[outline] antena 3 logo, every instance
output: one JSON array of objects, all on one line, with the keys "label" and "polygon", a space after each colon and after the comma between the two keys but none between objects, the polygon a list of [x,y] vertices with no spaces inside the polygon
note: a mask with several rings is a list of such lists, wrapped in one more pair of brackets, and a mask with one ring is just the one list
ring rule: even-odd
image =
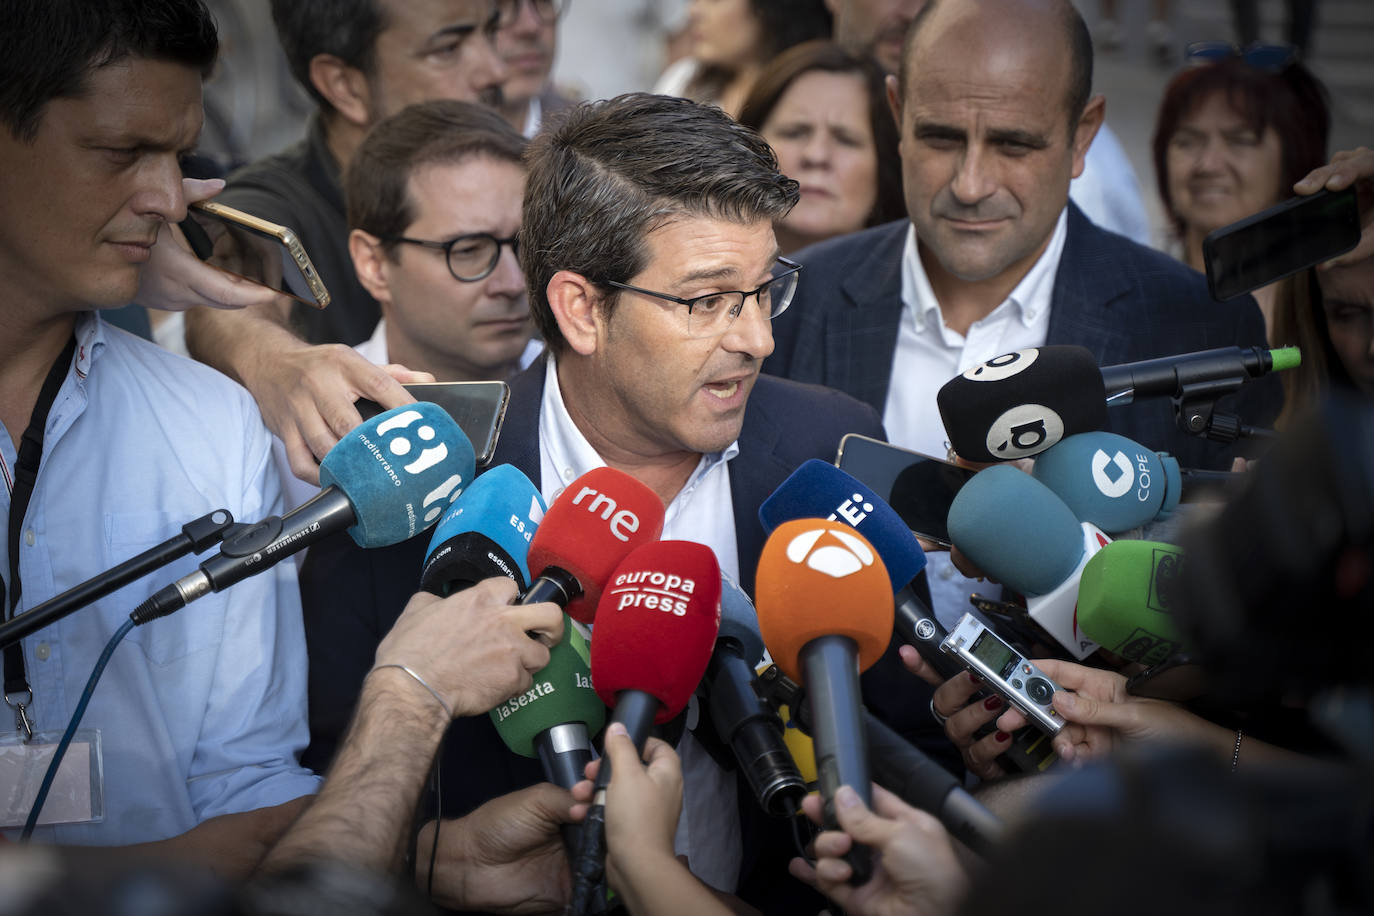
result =
[{"label": "antena 3 logo", "polygon": [[1139,479],[1137,498],[1140,503],[1149,500],[1151,481],[1148,456],[1137,453],[1134,465],[1129,457],[1119,450],[1113,456],[1109,456],[1101,449],[1097,449],[1091,459],[1091,471],[1094,484],[1103,495],[1113,499],[1122,497],[1129,493]]},{"label": "antena 3 logo", "polygon": [[999,356],[973,367],[963,373],[963,377],[972,381],[1000,381],[1018,374],[1029,368],[1038,357],[1038,349],[1031,348],[1017,351]]},{"label": "antena 3 logo", "polygon": [[815,529],[796,536],[786,545],[786,556],[790,561],[837,579],[844,578],[874,564],[875,554],[860,537],[839,531],[824,529]]},{"label": "antena 3 logo", "polygon": [[695,589],[695,580],[655,570],[623,573],[615,578],[610,592],[618,597],[617,610],[636,607],[667,612],[680,617],[685,616],[687,608]]}]

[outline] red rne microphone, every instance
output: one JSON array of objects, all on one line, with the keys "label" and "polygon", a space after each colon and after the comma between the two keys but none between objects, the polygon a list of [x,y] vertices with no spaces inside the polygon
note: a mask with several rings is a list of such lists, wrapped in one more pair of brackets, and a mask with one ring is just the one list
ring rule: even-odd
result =
[{"label": "red rne microphone", "polygon": [[[891,640],[894,622],[893,592],[887,569],[869,541],[848,525],[821,519],[799,519],[780,524],[765,543],[758,566],[755,591],[760,631],[771,654],[785,675],[805,685],[813,717],[812,737],[827,829],[839,829],[833,798],[840,785],[849,785],[871,806],[871,777],[859,675],[882,656]],[[849,883],[862,886],[872,872],[868,848],[856,845],[846,857],[854,872]]]},{"label": "red rne microphone", "polygon": [[522,604],[550,600],[562,606],[572,618],[584,624],[593,622],[604,586],[618,563],[636,548],[659,540],[664,522],[664,504],[655,492],[629,474],[607,467],[590,470],[573,481],[552,504],[530,542],[526,566],[536,578],[520,599]]},{"label": "red rne microphone", "polygon": [[[718,562],[710,548],[696,542],[657,541],[637,547],[616,566],[604,588],[597,610],[590,654],[592,683],[601,700],[614,709],[611,721],[623,724],[641,754],[653,723],[666,722],[681,713],[706,671],[718,635],[722,584]],[[586,913],[605,869],[605,791],[612,777],[609,757],[602,756],[592,803],[583,827],[582,842],[572,867],[573,887],[571,913]]]}]

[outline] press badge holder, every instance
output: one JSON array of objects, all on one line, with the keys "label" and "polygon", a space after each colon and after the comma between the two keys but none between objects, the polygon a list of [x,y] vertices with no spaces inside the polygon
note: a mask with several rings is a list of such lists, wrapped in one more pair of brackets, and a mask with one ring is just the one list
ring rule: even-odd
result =
[{"label": "press badge holder", "polygon": [[[95,823],[103,821],[103,761],[100,729],[78,729],[63,758],[38,820],[38,825]],[[15,732],[0,736],[0,828],[19,828],[24,826],[42,783],[45,774],[62,736],[62,732],[35,732],[31,741],[26,745]]]}]

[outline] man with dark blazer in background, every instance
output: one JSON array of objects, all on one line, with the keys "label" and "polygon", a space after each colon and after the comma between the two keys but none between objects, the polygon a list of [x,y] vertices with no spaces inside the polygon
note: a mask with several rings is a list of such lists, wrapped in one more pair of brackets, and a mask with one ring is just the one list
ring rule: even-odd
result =
[{"label": "man with dark blazer in background", "polygon": [[[529,172],[519,245],[532,310],[548,353],[512,380],[506,420],[492,464],[511,463],[532,480],[549,503],[580,474],[607,465],[629,473],[654,490],[667,506],[663,537],[697,541],[713,548],[723,570],[750,590],[764,538],[757,507],[796,467],[811,457],[833,460],[840,437],[849,432],[883,436],[876,411],[839,392],[759,375],[760,365],[773,349],[772,318],[781,325],[799,275],[779,254],[772,226],[797,199],[796,183],[778,172],[775,157],[761,138],[714,109],[678,99],[640,94],[574,108],[565,121],[535,139],[527,155]],[[791,844],[786,823],[763,817],[750,791],[718,766],[690,732],[682,740],[686,800],[677,838],[695,873],[719,892],[740,894],[767,912],[791,912],[820,901],[785,874]],[[311,663],[330,669],[338,692],[326,700],[312,693],[312,721],[319,701],[351,705],[367,661],[418,578],[429,539],[427,535],[391,548],[360,552],[347,537],[313,547],[302,574],[306,614],[329,618],[322,641],[311,638]],[[539,766],[506,752],[488,719],[460,720],[461,744],[447,757],[444,802],[467,806],[540,779]],[[930,689],[902,671],[894,653],[886,668],[908,689],[902,700],[925,715]],[[927,737],[953,754],[932,720]],[[875,700],[898,692],[873,687]]]},{"label": "man with dark blazer in background", "polygon": [[[1068,190],[1104,117],[1105,99],[1091,96],[1092,46],[1086,27],[1072,5],[1062,0],[931,1],[917,14],[907,35],[901,76],[888,78],[889,99],[898,123],[909,219],[816,245],[796,255],[808,274],[786,321],[779,323],[766,372],[838,388],[882,411],[890,442],[940,457],[949,448],[934,396],[944,381],[996,355],[1046,344],[1081,344],[1106,365],[1224,346],[1265,344],[1264,324],[1253,299],[1214,303],[1201,276],[1164,255],[1097,228],[1068,200]],[[1183,466],[1225,466],[1228,450],[1178,431],[1168,400],[1156,399],[1109,411],[1112,430],[1178,456]],[[973,583],[959,575],[944,555],[931,555],[930,578],[938,615],[949,621],[964,613]],[[1255,383],[1243,390],[1239,410],[1247,422],[1262,426],[1278,413],[1278,387]]]}]

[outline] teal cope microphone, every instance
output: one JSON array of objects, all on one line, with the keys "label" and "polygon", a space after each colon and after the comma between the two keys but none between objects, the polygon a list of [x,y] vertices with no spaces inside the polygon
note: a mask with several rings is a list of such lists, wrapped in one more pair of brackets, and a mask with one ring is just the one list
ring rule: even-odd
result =
[{"label": "teal cope microphone", "polygon": [[865,484],[844,471],[819,459],[812,459],[801,465],[760,505],[759,516],[765,531],[770,533],[782,522],[804,518],[823,518],[849,525],[862,534],[878,553],[888,571],[894,593],[894,626],[901,637],[919,651],[924,659],[946,678],[962,672],[964,667],[938,648],[940,643],[948,634],[933,613],[916,594],[909,584],[926,566],[926,556],[918,541],[894,509]]},{"label": "teal cope microphone", "polygon": [[1079,661],[1098,648],[1078,627],[1075,612],[1079,579],[1087,559],[1112,539],[1091,523],[1080,523],[1068,506],[1039,480],[1009,465],[998,465],[984,469],[967,482],[952,502],[948,520],[952,542],[979,568],[1009,588],[1026,596],[1028,615]]},{"label": "teal cope microphone", "polygon": [[468,587],[483,579],[500,575],[511,578],[521,590],[529,586],[530,576],[527,564],[529,545],[546,511],[544,500],[532,483],[522,472],[510,465],[500,465],[490,469],[477,478],[441,518],[433,532],[421,576],[421,588],[434,594],[444,596]]},{"label": "teal cope microphone", "polygon": [[740,768],[764,811],[775,816],[796,815],[808,790],[784,742],[782,723],[755,691],[755,671],[763,656],[764,646],[753,604],[734,581],[722,576],[721,617],[716,646],[706,671],[707,713],[719,739],[731,748]]},{"label": "teal cope microphone", "polygon": [[210,592],[218,592],[243,579],[260,572],[329,535],[345,529],[361,547],[370,548],[398,543],[433,525],[473,478],[476,456],[468,439],[447,412],[432,403],[420,402],[395,408],[373,417],[345,435],[327,454],[320,467],[321,492],[285,516],[265,519],[224,540],[218,554],[200,564],[197,570],[151,596],[131,616],[140,624],[172,612]]},{"label": "teal cope microphone", "polygon": [[1165,453],[1153,451],[1123,436],[1107,432],[1090,432],[1069,436],[1037,457],[1031,475],[1060,497],[1080,521],[1090,522],[1110,534],[1117,534],[1169,516],[1178,504],[1182,490],[1182,478],[1177,460]]},{"label": "teal cope microphone", "polygon": [[1184,647],[1183,635],[1175,620],[1180,577],[1183,570],[1183,552],[1179,547],[1153,541],[1121,540],[1107,545],[1090,559],[1084,568],[1079,588],[1078,621],[1084,633],[1107,649],[1131,661],[1150,666],[1160,663]]}]

